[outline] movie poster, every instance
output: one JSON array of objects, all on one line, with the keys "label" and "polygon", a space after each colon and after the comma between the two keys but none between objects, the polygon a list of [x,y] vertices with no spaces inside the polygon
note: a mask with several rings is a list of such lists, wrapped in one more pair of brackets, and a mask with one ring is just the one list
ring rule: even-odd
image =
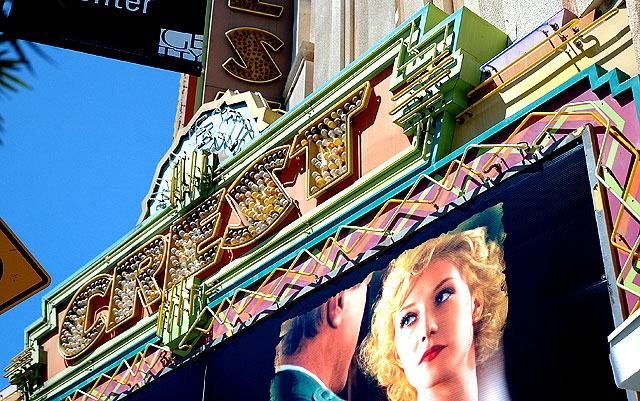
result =
[{"label": "movie poster", "polygon": [[315,289],[167,374],[166,379],[153,382],[130,395],[141,399],[174,394],[182,399],[230,400],[471,400],[490,401],[592,399],[627,400],[625,392],[615,386],[608,358],[607,336],[614,328],[600,247],[583,146],[579,139],[471,199],[452,208],[413,231],[394,237],[386,248]]}]

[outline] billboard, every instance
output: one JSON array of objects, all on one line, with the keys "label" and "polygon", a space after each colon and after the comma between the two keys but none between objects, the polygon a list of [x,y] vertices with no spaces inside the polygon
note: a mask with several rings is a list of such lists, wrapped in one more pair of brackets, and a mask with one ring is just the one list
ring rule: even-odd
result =
[{"label": "billboard", "polygon": [[202,68],[202,54],[206,9],[206,0],[159,1],[154,0],[14,0],[9,14],[8,25],[5,31],[18,38],[107,57],[200,76]]},{"label": "billboard", "polygon": [[473,197],[436,213],[415,228],[394,236],[369,257],[338,270],[300,291],[288,304],[224,340],[201,346],[191,359],[129,395],[128,399],[191,394],[219,400],[265,399],[313,399],[378,400],[415,399],[415,394],[446,392],[446,399],[513,400],[599,399],[626,400],[626,393],[616,387],[608,362],[607,336],[613,329],[607,281],[603,279],[604,270],[583,145],[578,138]]},{"label": "billboard", "polygon": [[[466,329],[466,352],[464,381],[450,398],[460,399],[463,392],[484,399],[572,398],[579,395],[612,399],[619,397],[609,377],[606,336],[636,300],[615,287],[617,275],[629,289],[636,284],[635,251],[640,242],[635,197],[636,150],[638,78],[624,79],[619,70],[606,71],[595,63],[563,82],[527,77],[536,84],[518,94],[538,93],[540,82],[555,89],[518,111],[496,97],[478,105],[482,113],[468,113],[450,99],[464,99],[473,83],[474,53],[484,59],[498,51],[484,46],[497,40],[477,40],[479,29],[489,38],[502,37],[495,28],[463,8],[451,15],[427,6],[419,21],[440,15],[443,24],[420,27],[424,47],[435,52],[420,59],[413,51],[394,53],[395,44],[415,37],[414,23],[407,24],[282,118],[221,167],[203,145],[215,139],[209,127],[199,135],[181,137],[156,177],[157,213],[47,299],[44,319],[28,330],[28,338],[47,354],[47,377],[38,394],[57,392],[68,401],[95,398],[186,398],[255,399],[282,398],[272,381],[281,371],[311,372],[322,384],[316,398],[339,396],[345,400],[412,398],[411,391],[395,396],[387,390],[394,382],[357,361],[376,326],[376,316],[396,317],[397,312],[377,312],[382,289],[395,287],[381,281],[389,264],[406,250],[428,245],[442,234],[491,226],[471,223],[493,211],[502,210],[482,242],[499,247],[505,263],[493,264],[498,280],[493,292],[507,298],[497,310],[466,281],[468,324],[456,326]],[[335,318],[318,320],[336,329],[344,306],[354,303],[360,306],[349,319],[350,333],[332,338],[330,350],[315,349],[313,359],[327,356],[337,379],[299,361],[298,348],[321,341],[294,341],[285,354],[282,339],[299,316],[334,312]],[[441,363],[462,335],[455,334],[418,352],[422,361]],[[493,322],[492,346],[476,347],[475,325]],[[450,304],[463,285],[432,293],[432,303]],[[398,344],[390,340],[383,346],[404,368],[413,355],[401,360]],[[414,327],[421,314],[414,312],[401,316],[397,330]],[[231,107],[237,93],[228,92],[216,101]],[[584,130],[594,135],[584,137],[587,158],[577,144]],[[245,125],[230,118],[226,133]],[[206,113],[193,118],[207,128]],[[252,117],[258,125],[263,115],[258,107]],[[407,376],[405,389],[418,389]],[[588,392],[573,383],[590,382]],[[338,345],[349,338],[349,348]],[[474,347],[468,346],[472,329]],[[401,300],[412,295],[409,287]]]}]

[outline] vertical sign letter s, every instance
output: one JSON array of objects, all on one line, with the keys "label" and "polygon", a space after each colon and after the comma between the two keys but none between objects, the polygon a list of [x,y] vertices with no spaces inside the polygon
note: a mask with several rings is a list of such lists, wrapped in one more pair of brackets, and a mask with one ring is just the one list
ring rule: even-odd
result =
[{"label": "vertical sign letter s", "polygon": [[279,78],[282,74],[271,56],[267,50],[267,46],[274,51],[278,51],[284,44],[282,40],[270,32],[254,28],[236,28],[226,32],[226,35],[232,46],[242,62],[238,63],[234,58],[230,58],[223,63],[222,67],[230,74],[241,80],[256,83],[265,83],[273,81]]}]

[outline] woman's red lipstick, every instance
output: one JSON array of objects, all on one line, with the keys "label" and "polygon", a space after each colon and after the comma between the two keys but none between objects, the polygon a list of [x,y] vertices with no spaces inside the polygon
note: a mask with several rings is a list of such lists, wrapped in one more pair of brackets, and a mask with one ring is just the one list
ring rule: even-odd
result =
[{"label": "woman's red lipstick", "polygon": [[429,362],[436,358],[439,354],[445,347],[446,346],[440,345],[435,345],[426,350],[426,351],[423,355],[421,362],[425,361]]}]

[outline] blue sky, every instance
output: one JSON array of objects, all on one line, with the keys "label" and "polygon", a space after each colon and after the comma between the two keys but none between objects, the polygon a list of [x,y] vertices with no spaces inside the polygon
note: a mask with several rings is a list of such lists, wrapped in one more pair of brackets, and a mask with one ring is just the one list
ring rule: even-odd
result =
[{"label": "blue sky", "polygon": [[[52,282],[50,286],[0,316],[0,368],[7,366],[11,358],[24,349],[24,329],[41,317],[43,297],[134,228],[141,212],[141,202],[148,192],[157,164],[171,144],[181,74],[56,48],[40,46],[53,60],[53,65],[29,52],[36,75],[25,72],[19,75],[32,86],[32,90],[22,90],[0,100],[0,113],[4,119],[4,132],[0,132],[0,162],[2,166],[0,174],[0,216],[50,275]],[[0,378],[0,390],[9,385],[7,379]]]}]

